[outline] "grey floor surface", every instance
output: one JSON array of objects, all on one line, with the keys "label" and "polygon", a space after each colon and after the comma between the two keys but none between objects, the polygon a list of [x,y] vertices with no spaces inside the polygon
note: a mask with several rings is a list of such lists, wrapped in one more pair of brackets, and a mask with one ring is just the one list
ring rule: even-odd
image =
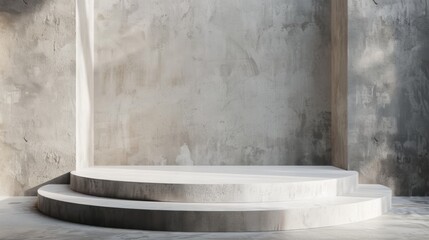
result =
[{"label": "grey floor surface", "polygon": [[393,202],[393,208],[390,213],[375,219],[357,223],[325,228],[279,232],[226,233],[190,233],[168,232],[158,232],[118,229],[94,227],[61,221],[47,217],[39,213],[35,207],[36,197],[0,197],[0,239],[130,239],[152,239],[156,240],[169,239],[294,239],[298,240],[323,239],[386,239],[429,240],[429,197],[394,197]]}]

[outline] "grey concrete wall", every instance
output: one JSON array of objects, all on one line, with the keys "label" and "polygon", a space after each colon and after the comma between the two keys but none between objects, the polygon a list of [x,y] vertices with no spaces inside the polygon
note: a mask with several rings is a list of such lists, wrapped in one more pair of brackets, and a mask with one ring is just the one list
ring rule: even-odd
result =
[{"label": "grey concrete wall", "polygon": [[73,169],[75,165],[75,119],[74,115],[75,93],[75,34],[74,1],[60,0],[53,1],[33,0],[22,1],[8,0],[0,0],[0,195],[21,195],[35,186],[59,176]]},{"label": "grey concrete wall", "polygon": [[361,181],[370,183],[377,182],[390,186],[396,195],[429,195],[429,13],[428,0],[403,1],[397,0],[376,0],[377,6],[373,1],[349,0],[349,95],[348,99],[349,149],[349,162],[351,169],[360,171]]},{"label": "grey concrete wall", "polygon": [[278,164],[330,164],[330,12],[329,1],[315,0],[153,0],[137,1],[106,0],[96,1],[95,28],[95,164],[177,164],[181,165],[204,164],[212,165],[229,164],[255,165]]}]

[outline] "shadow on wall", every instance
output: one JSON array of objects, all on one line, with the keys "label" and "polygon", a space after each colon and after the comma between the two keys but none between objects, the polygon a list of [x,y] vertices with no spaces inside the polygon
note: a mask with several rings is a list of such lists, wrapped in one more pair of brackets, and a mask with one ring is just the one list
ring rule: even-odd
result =
[{"label": "shadow on wall", "polygon": [[429,195],[429,22],[428,1],[411,1],[407,2],[380,0],[377,5],[372,6],[359,1],[354,1],[353,9],[349,13],[353,18],[350,23],[353,28],[349,40],[353,45],[349,47],[350,59],[356,65],[349,65],[353,69],[349,72],[350,82],[349,137],[352,141],[349,146],[352,169],[359,171],[363,183],[378,183],[389,186],[393,191],[395,195]]},{"label": "shadow on wall", "polygon": [[74,1],[18,0],[0,0],[0,140],[0,195],[34,195],[38,187],[34,186],[46,181],[50,183],[66,183],[55,177],[73,169],[75,161],[74,154],[74,66],[75,47],[74,34],[75,25],[74,10]]},{"label": "shadow on wall", "polygon": [[7,13],[15,15],[19,15],[34,12],[40,10],[43,5],[45,2],[45,0],[0,0],[0,13]]},{"label": "shadow on wall", "polygon": [[[395,61],[395,67],[397,79],[397,86],[392,100],[398,109],[397,120],[397,133],[393,135],[389,142],[392,154],[387,156],[386,165],[389,171],[395,179],[395,194],[400,195],[429,195],[429,16],[428,1],[426,1],[424,14],[411,19],[405,19],[402,26],[396,26],[394,36],[400,43],[396,44],[394,53],[396,58],[401,58],[401,61]],[[419,7],[414,8],[420,11]]]},{"label": "shadow on wall", "polygon": [[364,91],[357,94],[356,101],[360,104],[356,118],[363,114],[364,118],[357,123],[360,131],[359,135],[360,151],[356,156],[361,157],[358,168],[362,175],[363,182],[384,184],[392,188],[395,195],[429,195],[429,68],[429,19],[427,1],[425,11],[419,16],[423,2],[407,2],[405,6],[397,1],[379,1],[374,11],[369,13],[377,15],[366,22],[364,27],[367,32],[365,50],[361,57],[360,68],[370,73],[358,73],[361,81],[353,84],[358,85],[357,91]]},{"label": "shadow on wall", "polygon": [[[331,165],[331,138],[330,134],[331,130],[331,111],[317,111],[317,116],[313,118],[310,123],[308,116],[312,114],[307,107],[300,107],[293,110],[299,120],[299,126],[297,126],[294,134],[295,138],[291,138],[286,141],[286,148],[293,148],[296,153],[294,161],[290,162],[285,161],[285,165]],[[318,89],[326,93],[330,97],[330,75],[327,75],[326,69],[330,69],[330,61],[324,61],[331,58],[331,46],[326,44],[331,42],[330,37],[331,26],[330,21],[330,1],[322,0],[312,0],[312,6],[314,7],[313,22],[321,33],[320,36],[320,41],[314,41],[306,48],[314,49],[318,49],[319,52],[314,52],[314,59],[325,59],[322,61],[316,61],[312,63],[320,67],[313,67],[312,77],[313,81],[311,85],[307,86],[309,89],[304,94],[303,101],[305,106],[310,99],[309,93],[317,92]],[[297,58],[303,57],[301,56],[294,56]]]},{"label": "shadow on wall", "polygon": [[41,184],[26,190],[25,189],[24,196],[37,196],[37,190],[41,187],[48,184],[70,184],[70,174],[69,172],[64,174],[50,180]]}]

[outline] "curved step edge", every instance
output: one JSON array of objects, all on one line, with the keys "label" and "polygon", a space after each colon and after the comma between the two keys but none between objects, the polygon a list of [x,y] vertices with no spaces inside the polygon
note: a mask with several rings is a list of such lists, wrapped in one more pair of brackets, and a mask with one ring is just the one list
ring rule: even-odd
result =
[{"label": "curved step edge", "polygon": [[211,203],[205,204],[132,201],[94,197],[74,192],[66,185],[46,185],[38,190],[38,207],[41,212],[49,216],[67,221],[84,224],[107,227],[163,231],[198,232],[235,232],[258,231],[279,231],[297,229],[302,229],[331,226],[356,222],[373,218],[381,215],[390,209],[391,203],[391,190],[381,185],[368,185],[360,186],[355,193],[347,196],[309,201],[294,201],[279,203],[233,203],[225,204]]},{"label": "curved step edge", "polygon": [[316,180],[307,180],[303,177],[301,182],[278,182],[256,183],[248,183],[236,184],[232,183],[214,184],[199,184],[198,182],[185,184],[181,183],[161,183],[112,180],[105,178],[93,177],[89,174],[81,174],[75,171],[71,173],[70,185],[73,191],[89,195],[104,197],[121,199],[154,201],[177,202],[202,202],[206,203],[225,202],[273,202],[295,200],[300,200],[338,196],[339,195],[345,195],[355,190],[358,180],[358,173],[353,171],[347,171],[334,169],[328,172],[328,176],[336,171],[342,173],[337,176],[327,177]]}]

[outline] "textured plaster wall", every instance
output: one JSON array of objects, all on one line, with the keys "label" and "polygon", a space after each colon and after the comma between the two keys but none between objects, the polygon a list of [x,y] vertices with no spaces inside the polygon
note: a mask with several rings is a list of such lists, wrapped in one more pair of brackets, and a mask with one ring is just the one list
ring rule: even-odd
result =
[{"label": "textured plaster wall", "polygon": [[75,90],[75,34],[74,1],[58,0],[54,1],[32,0],[23,1],[13,0],[0,0],[0,195],[20,195],[37,185],[63,174],[73,169],[75,165],[75,139],[75,119],[74,114]]},{"label": "textured plaster wall", "polygon": [[376,0],[377,5],[372,1],[350,0],[349,5],[349,95],[348,99],[349,143],[349,164],[351,169],[360,171],[361,182],[377,182],[391,187],[396,195],[429,195],[429,189],[429,7],[429,2],[425,0],[402,1],[398,0]]},{"label": "textured plaster wall", "polygon": [[199,164],[212,165],[229,164],[256,165],[279,164],[330,164],[330,46],[329,1],[317,0],[144,0],[108,0],[95,2],[95,164],[156,164],[186,165]]}]

